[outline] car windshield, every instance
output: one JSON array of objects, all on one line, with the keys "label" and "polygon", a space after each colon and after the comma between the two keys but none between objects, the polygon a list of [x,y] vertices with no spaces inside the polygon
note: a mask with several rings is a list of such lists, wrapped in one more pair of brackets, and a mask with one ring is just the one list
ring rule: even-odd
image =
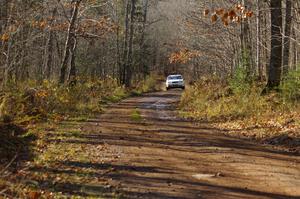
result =
[{"label": "car windshield", "polygon": [[172,76],[170,76],[169,75],[168,80],[178,80],[182,79],[182,76],[180,75],[176,75]]}]

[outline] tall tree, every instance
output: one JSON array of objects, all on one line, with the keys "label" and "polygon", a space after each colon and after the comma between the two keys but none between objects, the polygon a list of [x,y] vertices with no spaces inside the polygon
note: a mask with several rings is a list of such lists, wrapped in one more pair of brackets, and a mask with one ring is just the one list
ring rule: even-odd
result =
[{"label": "tall tree", "polygon": [[143,3],[143,9],[142,7],[143,13],[142,26],[140,44],[140,54],[139,58],[140,58],[139,64],[141,64],[142,68],[142,73],[143,71],[144,78],[149,74],[149,70],[148,66],[145,62],[145,61],[144,57],[146,53],[144,52],[146,51],[145,46],[145,42],[146,26],[148,14],[148,10],[149,0],[144,0]]},{"label": "tall tree", "polygon": [[292,0],[286,0],[286,9],[285,26],[284,43],[283,61],[283,76],[284,76],[288,73],[289,67],[290,49],[290,39],[291,35],[292,19]]},{"label": "tall tree", "polygon": [[125,11],[124,28],[125,32],[124,35],[123,52],[123,57],[122,64],[120,70],[120,82],[121,84],[125,84],[126,79],[126,75],[128,62],[128,56],[127,58],[128,52],[128,45],[129,27],[129,22],[130,4],[130,0],[126,0],[125,3]]},{"label": "tall tree", "polygon": [[[44,72],[44,77],[47,77],[45,78],[50,79],[53,62],[53,58],[54,40],[55,33],[50,27],[48,34],[47,43],[46,41],[45,55]],[[54,20],[57,14],[57,6],[55,6],[52,11],[51,16],[51,18],[49,22],[49,25],[52,26],[55,20]],[[58,0],[58,4],[60,1],[61,0]]]},{"label": "tall tree", "polygon": [[127,67],[126,78],[125,85],[126,87],[130,87],[131,85],[132,76],[133,60],[133,42],[134,30],[135,16],[134,18],[135,12],[136,0],[131,0],[130,17],[130,28],[129,35],[127,60]]},{"label": "tall tree", "polygon": [[263,74],[263,69],[261,63],[261,10],[261,6],[260,0],[256,0],[256,13],[257,11],[256,20],[256,40],[256,65],[258,72],[259,79],[262,80]]},{"label": "tall tree", "polygon": [[282,1],[280,0],[271,0],[270,6],[271,10],[271,51],[270,62],[268,78],[267,89],[271,89],[269,90],[275,89],[279,86],[281,81],[282,63],[282,51],[283,47],[282,42],[282,36],[281,32],[282,26]]},{"label": "tall tree", "polygon": [[[243,58],[242,62],[244,63],[244,67],[246,67],[248,77],[249,76],[254,72],[253,71],[252,66],[252,62],[251,58],[252,58],[251,40],[251,36],[249,20],[248,18],[244,18],[243,21],[243,23],[241,23],[241,46],[242,58]],[[247,9],[249,8],[250,2],[247,0],[242,0],[242,3],[245,7]]]},{"label": "tall tree", "polygon": [[[12,81],[12,69],[11,58],[11,54],[13,42],[11,36],[8,36],[7,40],[7,44],[3,46],[6,52],[4,52],[5,58],[5,64],[3,82],[3,87],[6,87],[8,83]],[[7,11],[7,16],[5,27],[6,29],[11,24],[13,12],[13,2],[6,1]],[[4,33],[6,34],[8,35],[8,33]]]},{"label": "tall tree", "polygon": [[82,0],[73,0],[72,2],[73,6],[71,19],[69,23],[68,31],[65,46],[63,59],[61,67],[59,83],[61,84],[65,83],[65,79],[68,66],[68,64],[69,62],[74,63],[74,60],[70,60],[70,58],[73,59],[75,59],[75,55],[71,55],[75,52],[72,51],[75,50],[76,40],[76,21],[78,16],[79,8],[80,4]]}]

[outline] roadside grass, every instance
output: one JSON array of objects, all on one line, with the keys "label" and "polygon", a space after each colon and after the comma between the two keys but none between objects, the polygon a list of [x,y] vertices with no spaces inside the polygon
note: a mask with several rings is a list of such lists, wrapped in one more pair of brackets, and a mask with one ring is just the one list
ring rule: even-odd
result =
[{"label": "roadside grass", "polygon": [[13,85],[11,86],[1,93],[0,102],[0,119],[4,120],[4,119],[22,123],[20,122],[26,123],[35,120],[41,120],[49,118],[54,114],[68,115],[87,114],[101,112],[103,107],[104,102],[116,102],[128,96],[129,92],[122,86],[118,85],[117,80],[108,77],[103,80],[98,80],[78,79],[78,83],[73,86],[62,86],[58,85],[54,82],[46,81],[41,82],[31,81],[25,83],[21,85]]},{"label": "roadside grass", "polygon": [[102,101],[103,104],[103,102],[106,103],[112,102],[114,103],[118,102],[123,99],[130,96],[130,93],[125,90],[124,87],[119,87],[115,89],[112,94],[104,97]]},{"label": "roadside grass", "polygon": [[277,93],[271,93],[267,95],[261,95],[263,88],[262,84],[252,83],[246,86],[241,83],[236,84],[246,90],[242,90],[237,89],[228,83],[215,79],[211,80],[200,80],[193,86],[185,91],[182,97],[180,105],[180,114],[184,117],[202,122],[211,123],[216,127],[223,130],[228,134],[234,136],[247,137],[265,143],[284,146],[289,148],[289,150],[300,152],[300,102],[291,101],[283,96],[281,92]]},{"label": "roadside grass", "polygon": [[44,198],[98,198],[102,196],[105,198],[117,198],[120,196],[109,188],[108,184],[102,177],[107,172],[109,172],[109,168],[94,167],[93,165],[108,164],[109,160],[106,160],[106,146],[102,141],[92,138],[89,132],[82,130],[82,115],[78,118],[71,118],[67,120],[57,121],[50,121],[46,123],[41,123],[33,127],[27,134],[37,137],[32,149],[34,153],[33,159],[28,160],[22,168],[16,173],[0,178],[0,190],[3,191],[0,195],[9,198],[31,198],[35,194],[40,195]]},{"label": "roadside grass", "polygon": [[[92,81],[81,79],[75,87],[61,87],[51,82],[45,81],[40,84],[36,82],[29,82],[23,85],[10,87],[0,98],[0,131],[2,137],[0,141],[0,172],[12,159],[13,163],[0,175],[0,198],[39,198],[41,194],[43,198],[98,198],[103,195],[103,198],[120,198],[121,196],[110,189],[106,181],[101,178],[110,168],[93,167],[93,164],[105,164],[108,155],[114,158],[113,154],[106,154],[107,146],[88,132],[82,129],[82,124],[104,110],[105,104],[117,102],[132,95],[133,91],[139,93],[152,91],[155,78],[150,77],[130,91],[122,86],[118,86],[116,80],[110,79]],[[131,117],[135,122],[142,119],[139,110],[134,110]],[[18,159],[13,161],[14,154],[18,154]],[[12,131],[5,131],[8,127]],[[6,135],[2,132],[11,132]],[[10,124],[17,129],[11,128]],[[7,158],[3,159],[6,154]]]},{"label": "roadside grass", "polygon": [[138,96],[144,93],[152,92],[161,90],[159,82],[160,82],[162,77],[161,77],[157,75],[149,75],[143,80],[136,83],[134,88],[132,89],[131,94],[131,95],[136,96]]},{"label": "roadside grass", "polygon": [[130,116],[131,120],[138,122],[139,122],[143,119],[142,118],[140,111],[138,109],[134,109],[136,110],[133,110]]}]

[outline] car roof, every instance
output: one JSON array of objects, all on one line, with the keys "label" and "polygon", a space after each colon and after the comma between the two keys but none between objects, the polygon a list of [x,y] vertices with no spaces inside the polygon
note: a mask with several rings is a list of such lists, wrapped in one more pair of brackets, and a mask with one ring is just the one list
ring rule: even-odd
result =
[{"label": "car roof", "polygon": [[183,75],[180,74],[177,74],[173,75],[169,75],[168,77],[181,76]]}]

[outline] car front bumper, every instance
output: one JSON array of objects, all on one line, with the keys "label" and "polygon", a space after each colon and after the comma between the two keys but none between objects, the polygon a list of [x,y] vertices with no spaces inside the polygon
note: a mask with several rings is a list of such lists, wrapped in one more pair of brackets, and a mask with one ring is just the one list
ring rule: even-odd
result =
[{"label": "car front bumper", "polygon": [[166,84],[166,87],[169,88],[183,88],[186,86],[183,84]]}]

